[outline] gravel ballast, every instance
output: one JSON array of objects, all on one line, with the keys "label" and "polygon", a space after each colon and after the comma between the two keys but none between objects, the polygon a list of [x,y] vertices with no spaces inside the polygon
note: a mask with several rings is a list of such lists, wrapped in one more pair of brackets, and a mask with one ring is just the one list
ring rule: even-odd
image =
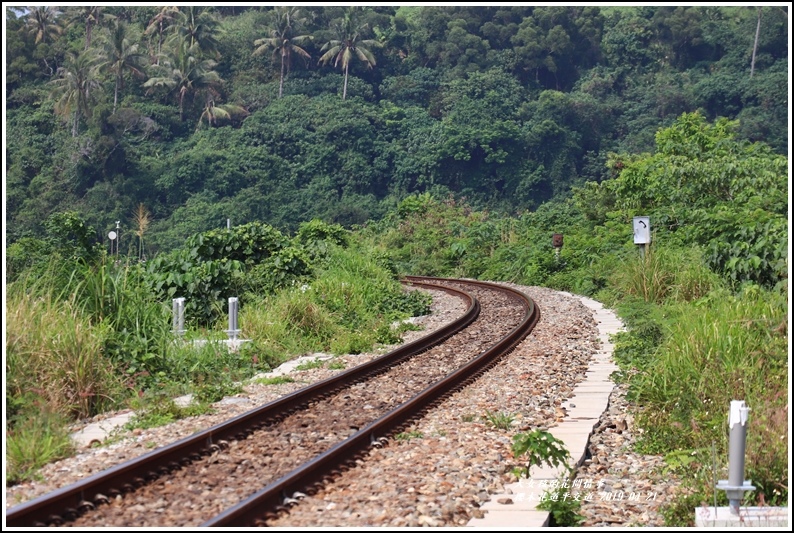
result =
[{"label": "gravel ballast", "polygon": [[[562,406],[577,383],[583,379],[591,356],[597,351],[599,343],[592,314],[578,298],[545,288],[513,286],[533,297],[541,310],[541,319],[534,332],[509,355],[464,390],[454,393],[401,433],[392,437],[383,448],[376,449],[362,462],[267,525],[284,527],[463,526],[472,518],[482,516],[479,506],[516,479],[510,471],[520,464],[510,453],[510,441],[515,432],[552,427],[566,415]],[[657,509],[676,493],[675,480],[660,477],[663,464],[660,458],[640,456],[629,451],[635,431],[623,388],[615,387],[609,406],[590,439],[591,456],[580,469],[576,477],[592,481],[591,500],[582,502],[583,525],[664,525]],[[83,449],[74,457],[45,466],[40,472],[43,481],[23,483],[6,489],[6,507],[16,505],[177,440],[337,372],[326,367],[290,373],[295,382],[276,385],[247,384],[243,393],[215,404],[215,413],[185,419],[159,428],[118,432],[112,444]],[[406,333],[406,342],[439,328],[465,311],[460,300],[435,290],[432,314],[415,320],[425,331]],[[379,356],[392,347],[384,347],[369,354],[339,356],[348,368]],[[618,501],[606,495],[622,491],[626,499],[630,493],[642,494],[642,499]],[[504,423],[504,427],[495,427],[493,421]]]}]

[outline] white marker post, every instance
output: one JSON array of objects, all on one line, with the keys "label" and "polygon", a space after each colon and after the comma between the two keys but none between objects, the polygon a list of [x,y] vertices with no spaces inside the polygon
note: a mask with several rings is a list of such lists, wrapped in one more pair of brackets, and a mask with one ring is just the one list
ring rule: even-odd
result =
[{"label": "white marker post", "polygon": [[183,336],[185,332],[184,324],[185,320],[185,297],[175,298],[172,300],[173,328],[174,333],[180,336]]},{"label": "white marker post", "polygon": [[229,329],[227,330],[227,334],[232,341],[236,340],[238,335],[241,331],[238,326],[238,297],[231,297],[228,299],[229,309]]}]

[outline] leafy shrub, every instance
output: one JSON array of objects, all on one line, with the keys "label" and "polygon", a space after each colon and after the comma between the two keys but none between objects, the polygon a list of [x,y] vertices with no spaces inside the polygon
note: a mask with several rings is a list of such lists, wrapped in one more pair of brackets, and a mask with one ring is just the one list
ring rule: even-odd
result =
[{"label": "leafy shrub", "polygon": [[93,228],[86,224],[80,215],[74,211],[66,211],[52,214],[44,223],[48,242],[64,257],[91,263],[100,257],[101,247],[97,241],[97,233]]},{"label": "leafy shrub", "polygon": [[321,242],[329,242],[339,246],[346,247],[350,241],[350,236],[348,231],[338,224],[329,224],[316,218],[308,222],[301,223],[295,238],[300,243],[304,245]]},{"label": "leafy shrub", "polygon": [[193,236],[186,241],[185,247],[189,250],[191,255],[203,261],[222,260],[231,260],[238,261],[246,265],[258,264],[289,244],[289,239],[276,229],[271,226],[255,222],[247,224],[235,226],[228,230],[212,230]]},{"label": "leafy shrub", "polygon": [[[42,239],[28,237],[24,237],[8,246],[6,250],[6,281],[10,282],[20,278],[26,272],[30,272],[35,276],[40,276],[44,275],[55,266],[52,263],[53,251],[50,245]],[[62,261],[59,257],[58,262]]]},{"label": "leafy shrub", "polygon": [[414,215],[424,215],[436,202],[430,194],[431,193],[423,193],[421,194],[416,194],[405,197],[397,206],[397,214],[402,220]]},{"label": "leafy shrub", "polygon": [[310,260],[308,254],[301,249],[290,246],[280,250],[259,264],[254,266],[247,272],[238,272],[237,277],[241,279],[240,285],[242,290],[248,293],[260,295],[272,294],[281,289],[309,280],[311,273]]},{"label": "leafy shrub", "polygon": [[710,237],[707,243],[707,258],[710,266],[716,271],[722,273],[732,282],[737,285],[749,281],[758,283],[768,288],[774,287],[780,279],[786,276],[786,265],[789,231],[788,223],[785,217],[761,210],[734,212],[731,206],[724,206],[722,209],[703,214],[700,223],[706,227],[701,231]]},{"label": "leafy shrub", "polygon": [[231,296],[231,288],[236,275],[242,271],[243,265],[239,261],[219,260],[201,261],[188,251],[179,251],[168,255],[162,255],[147,263],[147,275],[146,282],[157,298],[165,303],[176,297],[184,297],[186,322],[198,325],[208,326],[218,319],[222,308],[218,306],[222,298]]}]

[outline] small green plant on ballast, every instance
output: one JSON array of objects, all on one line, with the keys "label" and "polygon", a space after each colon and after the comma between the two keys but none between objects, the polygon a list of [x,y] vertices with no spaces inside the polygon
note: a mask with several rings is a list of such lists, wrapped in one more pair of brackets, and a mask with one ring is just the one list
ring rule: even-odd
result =
[{"label": "small green plant on ballast", "polygon": [[395,435],[395,439],[399,441],[409,441],[413,439],[420,439],[424,437],[423,433],[417,430],[413,430],[406,432],[401,432]]},{"label": "small green plant on ballast", "polygon": [[264,385],[275,385],[295,382],[294,378],[287,376],[274,376],[272,377],[264,377],[255,379],[253,383]]},{"label": "small green plant on ballast", "polygon": [[527,463],[525,468],[516,468],[514,472],[520,479],[522,472],[529,479],[529,471],[532,466],[538,466],[545,464],[551,467],[565,466],[570,471],[570,467],[566,461],[570,456],[563,442],[544,430],[537,429],[532,431],[517,434],[513,438],[513,443],[511,449],[515,458],[525,457]]},{"label": "small green plant on ballast", "polygon": [[[512,449],[515,458],[526,457],[527,463],[525,468],[515,468],[514,473],[519,479],[524,475],[528,478],[531,467],[545,464],[551,467],[564,466],[570,476],[571,468],[566,461],[570,456],[562,441],[556,438],[547,431],[537,429],[533,431],[514,435]],[[551,512],[552,526],[577,526],[585,519],[578,513],[581,503],[572,498],[564,482],[554,483],[552,490],[545,492],[536,508]]]},{"label": "small green plant on ballast", "polygon": [[301,371],[310,370],[314,369],[321,368],[325,365],[325,360],[318,358],[313,360],[302,363],[296,366],[295,369],[297,371]]},{"label": "small green plant on ballast", "polygon": [[481,418],[494,428],[506,430],[510,428],[515,419],[515,415],[507,412],[494,412],[487,410],[485,415]]},{"label": "small green plant on ballast", "polygon": [[327,364],[327,368],[331,370],[342,370],[346,368],[345,362],[339,358],[335,358]]},{"label": "small green plant on ballast", "polygon": [[559,482],[550,490],[545,492],[536,507],[537,509],[547,511],[551,513],[551,521],[550,525],[553,527],[572,527],[579,526],[586,518],[579,514],[581,507],[581,501],[573,497],[564,483]]}]

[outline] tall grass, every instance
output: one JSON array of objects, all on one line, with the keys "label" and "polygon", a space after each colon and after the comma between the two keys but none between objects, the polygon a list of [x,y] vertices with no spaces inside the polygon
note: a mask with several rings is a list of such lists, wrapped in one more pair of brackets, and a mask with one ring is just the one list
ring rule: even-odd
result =
[{"label": "tall grass", "polygon": [[670,333],[657,358],[648,371],[642,387],[647,390],[646,398],[659,402],[670,402],[681,405],[683,400],[679,396],[685,388],[698,395],[697,401],[705,400],[709,394],[720,393],[721,398],[763,393],[770,387],[777,388],[770,380],[784,380],[787,357],[784,338],[776,330],[785,320],[785,310],[772,294],[752,286],[735,297],[727,292],[717,293],[697,307],[687,306],[677,312],[681,319],[669,325]]},{"label": "tall grass", "polygon": [[170,309],[164,302],[156,301],[152,293],[144,288],[142,267],[136,263],[118,265],[107,259],[94,266],[79,266],[74,270],[68,287],[63,295],[73,300],[96,326],[106,328],[108,332],[105,339],[105,355],[129,374],[168,372],[165,355],[168,345],[172,339]]},{"label": "tall grass", "polygon": [[731,400],[745,400],[751,409],[746,455],[746,477],[763,492],[768,503],[781,504],[787,497],[788,473],[788,348],[786,332],[788,302],[784,293],[748,286],[738,293],[728,290],[724,281],[708,268],[699,249],[655,246],[642,258],[638,255],[618,267],[610,277],[612,293],[618,296],[618,306],[630,330],[617,344],[615,355],[630,378],[632,398],[640,405],[637,421],[643,432],[639,444],[639,451],[666,455],[673,466],[681,455],[692,461],[684,473],[691,496],[671,502],[665,510],[669,525],[685,525],[691,522],[691,502],[712,501],[714,494],[710,459],[701,457],[715,443],[724,470],[728,439],[727,416]]},{"label": "tall grass", "polygon": [[[93,416],[115,403],[123,386],[114,366],[102,355],[108,329],[93,326],[89,318],[83,314],[74,300],[59,300],[50,292],[36,293],[27,291],[24,282],[17,282],[8,286],[6,306],[7,319],[6,370],[6,395],[16,399],[33,396],[41,398],[52,411],[83,417]],[[13,405],[21,405],[18,400]]]},{"label": "tall grass", "polygon": [[63,416],[45,409],[36,416],[28,418],[11,428],[7,430],[6,449],[6,485],[12,485],[35,477],[37,470],[46,464],[69,456],[73,452],[74,446],[66,429],[66,424]]},{"label": "tall grass", "polygon": [[661,304],[669,300],[680,301],[693,301],[706,295],[711,291],[724,287],[718,275],[705,266],[700,249],[695,248],[683,249],[682,248],[649,247],[643,254],[637,254],[635,259],[629,258],[616,268],[613,275],[612,283],[627,295],[641,298],[648,303]]},{"label": "tall grass", "polygon": [[263,356],[277,364],[292,355],[313,351],[329,350],[331,339],[338,333],[338,328],[331,313],[326,309],[312,301],[313,296],[300,289],[293,288],[281,292],[273,296],[248,303],[240,312],[240,324],[246,335],[256,340],[257,346],[265,352]]},{"label": "tall grass", "polygon": [[731,400],[744,400],[751,409],[747,448],[747,476],[766,493],[767,502],[779,499],[787,485],[788,430],[787,421],[788,397],[788,346],[786,334],[787,306],[784,295],[750,286],[737,295],[716,291],[696,305],[680,304],[669,312],[680,319],[668,323],[668,336],[644,372],[637,378],[638,401],[648,410],[640,417],[645,428],[644,445],[649,452],[705,448],[715,441],[722,456],[727,452],[727,415]]}]

